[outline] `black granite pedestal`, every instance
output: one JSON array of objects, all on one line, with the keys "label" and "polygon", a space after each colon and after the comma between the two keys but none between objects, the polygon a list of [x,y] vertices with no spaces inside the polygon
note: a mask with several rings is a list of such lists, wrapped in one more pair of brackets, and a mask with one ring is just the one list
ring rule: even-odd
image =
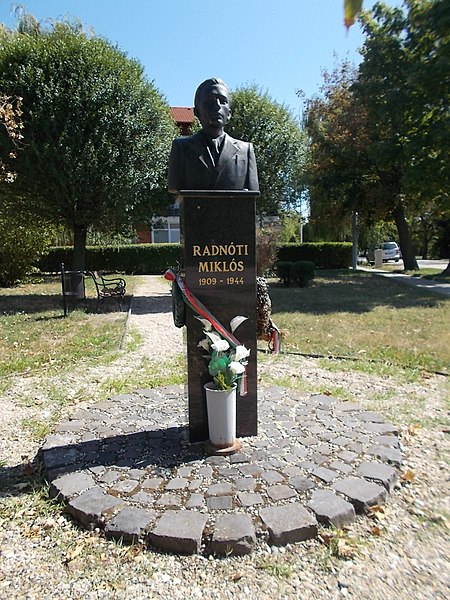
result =
[{"label": "black granite pedestal", "polygon": [[[257,435],[256,321],[256,252],[255,229],[255,200],[258,193],[243,191],[181,191],[180,196],[182,232],[184,251],[184,269],[187,287],[229,332],[230,322],[236,315],[249,318],[234,332],[239,341],[251,351],[247,368],[247,394],[243,396],[237,393],[237,437]],[[191,443],[208,440],[208,431],[205,394],[203,386],[211,380],[203,353],[198,344],[204,337],[202,323],[196,319],[193,312],[188,310],[187,321],[189,432]]]}]

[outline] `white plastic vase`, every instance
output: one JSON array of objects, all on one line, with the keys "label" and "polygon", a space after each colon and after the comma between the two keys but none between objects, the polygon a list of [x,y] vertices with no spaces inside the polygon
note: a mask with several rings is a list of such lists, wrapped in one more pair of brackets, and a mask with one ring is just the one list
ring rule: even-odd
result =
[{"label": "white plastic vase", "polygon": [[221,390],[215,389],[215,384],[211,382],[204,386],[206,392],[207,410],[209,433],[210,443],[219,448],[226,448],[231,446],[235,443],[236,433],[236,386],[230,390]]}]

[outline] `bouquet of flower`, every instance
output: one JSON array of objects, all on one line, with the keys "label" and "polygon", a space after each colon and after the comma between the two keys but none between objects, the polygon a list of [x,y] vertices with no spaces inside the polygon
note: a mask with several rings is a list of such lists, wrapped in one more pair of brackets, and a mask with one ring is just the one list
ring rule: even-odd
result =
[{"label": "bouquet of flower", "polygon": [[[230,390],[244,374],[250,352],[245,346],[241,345],[232,346],[228,341],[212,330],[211,324],[205,319],[197,317],[203,324],[204,328],[205,338],[198,343],[198,347],[204,349],[207,353],[204,358],[209,359],[208,371],[213,378],[214,382],[218,389],[223,390]],[[233,332],[247,317],[235,317],[230,324]]]}]

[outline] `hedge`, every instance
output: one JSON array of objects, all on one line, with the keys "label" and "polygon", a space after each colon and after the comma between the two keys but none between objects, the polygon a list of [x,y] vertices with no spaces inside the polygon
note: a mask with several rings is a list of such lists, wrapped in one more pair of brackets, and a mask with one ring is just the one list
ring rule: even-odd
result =
[{"label": "hedge", "polygon": [[290,243],[281,245],[278,250],[278,261],[287,261],[291,262],[304,261],[309,261],[313,263],[316,268],[325,268],[329,269],[346,268],[352,265],[352,244],[347,242],[318,242],[316,243],[308,243],[298,244]]},{"label": "hedge", "polygon": [[[176,267],[181,261],[181,246],[177,244],[128,244],[130,245],[95,247],[88,247],[86,254],[86,270],[101,270],[131,274],[161,274],[168,266]],[[352,262],[352,243],[324,242],[319,243],[284,244],[278,248],[278,261],[296,262],[301,261],[308,261],[314,264],[316,268],[348,268]],[[52,247],[48,255],[42,257],[36,265],[41,272],[59,272],[61,263],[64,263],[66,269],[70,269],[72,264],[72,247]]]},{"label": "hedge", "polygon": [[[170,244],[137,244],[103,247],[87,247],[85,269],[94,271],[103,270],[109,272],[120,272],[128,274],[162,274],[169,267],[176,267],[181,261],[181,248],[179,244]],[[37,266],[41,272],[59,272],[61,263],[63,262],[67,271],[71,268],[73,251],[72,247],[53,247],[48,254],[38,261]]]},{"label": "hedge", "polygon": [[310,281],[315,277],[315,265],[309,261],[298,261],[294,262],[288,261],[278,261],[275,265],[278,276],[283,283],[288,286],[293,283],[301,287],[306,287]]}]

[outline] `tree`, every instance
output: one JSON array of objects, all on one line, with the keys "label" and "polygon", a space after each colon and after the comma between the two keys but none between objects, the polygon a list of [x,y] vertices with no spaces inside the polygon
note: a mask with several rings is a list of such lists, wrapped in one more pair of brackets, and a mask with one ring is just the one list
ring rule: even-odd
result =
[{"label": "tree", "polygon": [[231,136],[250,141],[254,144],[257,162],[261,195],[257,203],[259,214],[276,214],[281,210],[297,205],[302,187],[302,172],[306,147],[306,140],[299,124],[287,108],[271,99],[268,93],[262,91],[255,85],[239,88],[232,93],[232,115],[226,130]]},{"label": "tree", "polygon": [[[166,101],[152,84],[144,78],[142,66],[102,39],[85,35],[76,23],[56,23],[43,29],[34,18],[22,18],[17,31],[0,30],[0,88],[8,95],[15,94],[23,98],[24,145],[15,162],[17,177],[15,182],[0,190],[4,194],[13,195],[18,207],[28,215],[31,223],[35,214],[57,224],[64,224],[73,231],[74,241],[73,269],[83,270],[87,232],[89,228],[100,230],[119,230],[132,221],[150,213],[169,198],[165,192],[165,173],[170,144],[176,132]],[[2,155],[10,149],[11,141],[4,135],[0,140]]]},{"label": "tree", "polygon": [[6,135],[9,139],[13,148],[9,150],[9,154],[0,156],[0,182],[10,183],[14,181],[16,174],[10,161],[17,156],[17,150],[21,145],[23,137],[22,133],[23,125],[21,118],[22,114],[22,98],[15,96],[10,97],[0,93],[0,123],[3,135]]},{"label": "tree", "polygon": [[358,80],[354,88],[357,96],[366,109],[371,135],[369,154],[379,173],[381,199],[390,203],[399,234],[405,269],[417,268],[406,216],[412,217],[431,204],[448,204],[449,124],[448,104],[450,97],[450,81],[448,71],[448,62],[450,34],[448,8],[444,0],[407,0],[405,4],[407,11],[377,3],[370,12],[363,13],[362,20],[366,38],[362,51],[363,60],[360,66]]},{"label": "tree", "polygon": [[335,239],[347,236],[350,230],[353,214],[358,213],[360,222],[366,221],[373,222],[384,215],[377,210],[377,204],[369,202],[369,197],[373,190],[375,174],[367,153],[369,142],[369,134],[364,106],[356,102],[352,89],[357,73],[351,63],[345,61],[330,72],[323,71],[324,82],[321,88],[321,96],[307,101],[305,116],[305,127],[309,140],[306,174],[306,182],[309,191],[310,221],[316,232],[320,232],[322,237]]}]

